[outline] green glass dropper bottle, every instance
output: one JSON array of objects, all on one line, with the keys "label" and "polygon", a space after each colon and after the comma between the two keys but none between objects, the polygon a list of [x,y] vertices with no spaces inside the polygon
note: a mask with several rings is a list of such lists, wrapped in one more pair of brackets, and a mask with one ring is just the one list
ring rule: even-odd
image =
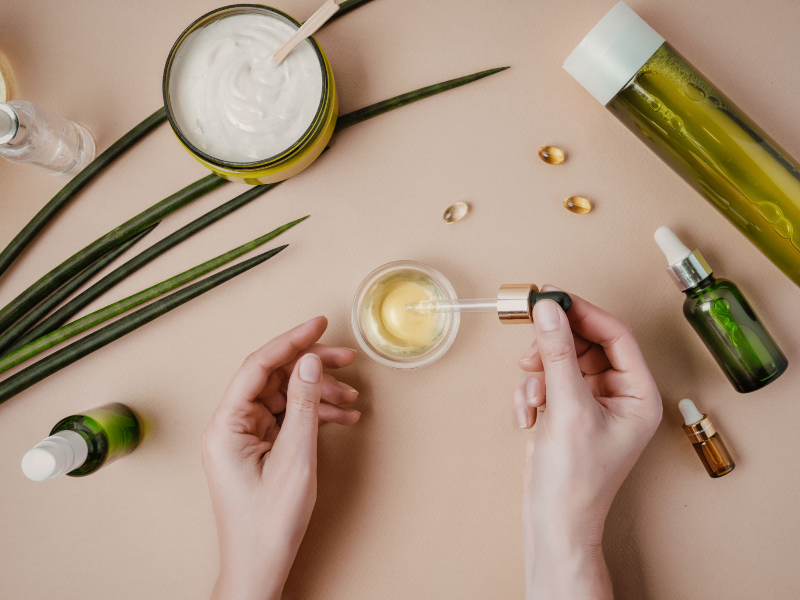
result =
[{"label": "green glass dropper bottle", "polygon": [[683,306],[684,315],[703,341],[738,392],[747,393],[760,389],[781,375],[788,368],[788,361],[759,320],[752,308],[739,289],[732,281],[714,278],[710,268],[698,251],[691,252],[669,227],[660,227],[655,234],[655,239],[666,256],[670,266],[666,269],[686,297]]},{"label": "green glass dropper bottle", "polygon": [[66,474],[75,477],[91,474],[113,461],[133,451],[140,441],[141,431],[140,423],[131,409],[122,404],[114,403],[64,418],[53,427],[49,436],[24,455],[22,462],[22,470],[27,477],[34,481],[42,481]]}]

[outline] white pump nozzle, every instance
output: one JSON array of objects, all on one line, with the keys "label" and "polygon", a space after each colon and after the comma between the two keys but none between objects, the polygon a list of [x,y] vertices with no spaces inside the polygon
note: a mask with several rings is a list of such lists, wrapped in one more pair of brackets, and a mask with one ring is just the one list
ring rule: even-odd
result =
[{"label": "white pump nozzle", "polygon": [[688,399],[684,399],[679,402],[678,407],[684,419],[686,425],[691,425],[696,423],[703,419],[704,416],[696,407],[692,400]]},{"label": "white pump nozzle", "polygon": [[74,431],[67,430],[58,432],[42,441],[24,455],[21,466],[24,474],[33,481],[42,481],[69,473],[83,465],[88,455],[88,445],[82,436]]},{"label": "white pump nozzle", "polygon": [[676,234],[668,227],[662,226],[656,230],[654,237],[656,242],[664,253],[670,265],[674,265],[688,257],[692,252],[687,246],[683,244]]}]

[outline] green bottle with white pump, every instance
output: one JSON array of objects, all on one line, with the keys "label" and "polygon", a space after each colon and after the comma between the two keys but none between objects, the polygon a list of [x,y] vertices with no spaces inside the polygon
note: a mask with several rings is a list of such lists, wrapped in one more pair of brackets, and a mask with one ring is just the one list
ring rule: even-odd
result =
[{"label": "green bottle with white pump", "polygon": [[22,460],[22,471],[32,481],[41,481],[65,475],[76,477],[90,474],[119,458],[128,454],[134,450],[140,441],[141,431],[139,420],[130,408],[122,404],[114,403],[64,418],[53,427],[49,436],[26,453]]}]

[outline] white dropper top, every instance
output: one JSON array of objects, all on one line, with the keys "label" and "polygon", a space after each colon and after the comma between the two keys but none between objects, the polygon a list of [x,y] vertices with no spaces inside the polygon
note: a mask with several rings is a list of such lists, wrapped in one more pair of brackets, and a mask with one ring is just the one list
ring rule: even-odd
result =
[{"label": "white dropper top", "polygon": [[692,252],[678,237],[668,226],[662,226],[657,229],[654,235],[655,240],[665,255],[670,265],[674,265],[688,257]]},{"label": "white dropper top", "polygon": [[76,432],[67,430],[58,432],[42,441],[24,455],[22,462],[23,473],[30,479],[34,481],[42,481],[69,473],[83,465],[88,455],[88,445],[82,436]]},{"label": "white dropper top", "polygon": [[692,400],[688,399],[684,399],[679,402],[678,407],[684,419],[686,425],[692,425],[698,422],[704,418],[704,416],[697,408]]}]

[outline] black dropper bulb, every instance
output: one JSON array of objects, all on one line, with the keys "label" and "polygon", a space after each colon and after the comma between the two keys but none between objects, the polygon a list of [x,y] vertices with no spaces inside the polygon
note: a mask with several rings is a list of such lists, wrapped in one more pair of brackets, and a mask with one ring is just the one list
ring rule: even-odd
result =
[{"label": "black dropper bulb", "polygon": [[538,301],[547,299],[552,300],[559,304],[566,313],[572,305],[572,300],[568,293],[558,291],[554,292],[550,292],[532,291],[529,296],[529,301],[531,313],[533,315],[533,307]]}]

